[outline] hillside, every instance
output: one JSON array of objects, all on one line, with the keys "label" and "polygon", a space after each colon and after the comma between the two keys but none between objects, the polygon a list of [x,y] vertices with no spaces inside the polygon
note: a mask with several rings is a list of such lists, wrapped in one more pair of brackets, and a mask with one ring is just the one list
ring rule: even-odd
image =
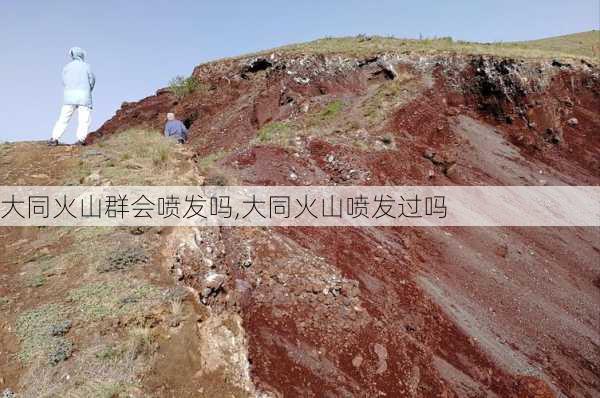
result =
[{"label": "hillside", "polygon": [[536,40],[516,42],[502,42],[482,43],[454,40],[450,37],[415,39],[404,39],[388,37],[360,35],[356,37],[326,38],[310,42],[285,46],[253,55],[264,55],[272,52],[297,53],[341,54],[355,56],[368,55],[379,52],[415,52],[427,54],[453,53],[471,55],[491,55],[516,58],[541,59],[550,59],[554,58],[575,59],[583,58],[590,62],[598,63],[600,55],[600,30],[590,31]]},{"label": "hillside", "polygon": [[[600,394],[600,250],[598,228],[307,228],[1,228],[0,289],[0,385],[24,396],[289,397],[357,396],[420,397],[591,397]],[[597,31],[531,42],[484,45],[435,40],[423,41],[363,37],[323,40],[196,66],[191,78],[134,103],[126,103],[89,140],[89,146],[48,148],[36,142],[0,145],[0,182],[4,185],[489,185],[600,185],[600,73],[592,47]],[[190,142],[181,147],[159,136],[167,111],[174,111],[190,128]],[[221,284],[209,284],[216,273]]]}]

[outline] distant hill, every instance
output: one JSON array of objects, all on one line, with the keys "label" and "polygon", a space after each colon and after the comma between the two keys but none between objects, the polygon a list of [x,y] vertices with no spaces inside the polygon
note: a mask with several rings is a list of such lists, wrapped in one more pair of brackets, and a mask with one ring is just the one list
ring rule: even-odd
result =
[{"label": "distant hill", "polygon": [[508,43],[508,45],[527,50],[551,53],[557,53],[598,59],[600,52],[600,30],[584,32],[529,41]]}]

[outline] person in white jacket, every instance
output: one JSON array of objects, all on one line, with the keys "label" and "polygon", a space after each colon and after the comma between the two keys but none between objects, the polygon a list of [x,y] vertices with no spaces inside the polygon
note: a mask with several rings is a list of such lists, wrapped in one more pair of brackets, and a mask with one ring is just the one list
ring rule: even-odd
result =
[{"label": "person in white jacket", "polygon": [[95,77],[91,70],[90,65],[85,62],[85,53],[80,47],[74,47],[69,50],[69,55],[72,60],[64,67],[62,75],[64,88],[63,103],[58,121],[56,123],[52,132],[52,136],[48,143],[50,145],[58,145],[59,139],[64,133],[73,114],[77,108],[78,114],[77,143],[84,146],[91,122],[91,111],[93,106],[92,99],[92,94],[95,84]]}]

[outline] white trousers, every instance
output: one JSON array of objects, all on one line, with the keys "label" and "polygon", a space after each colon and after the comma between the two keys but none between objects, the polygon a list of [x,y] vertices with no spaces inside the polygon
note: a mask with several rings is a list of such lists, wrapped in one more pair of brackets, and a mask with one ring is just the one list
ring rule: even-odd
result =
[{"label": "white trousers", "polygon": [[71,105],[63,105],[61,109],[60,115],[54,127],[52,134],[52,140],[59,140],[64,133],[73,114],[76,108],[78,109],[78,126],[76,135],[79,141],[84,141],[88,134],[91,123],[91,109],[85,106]]}]

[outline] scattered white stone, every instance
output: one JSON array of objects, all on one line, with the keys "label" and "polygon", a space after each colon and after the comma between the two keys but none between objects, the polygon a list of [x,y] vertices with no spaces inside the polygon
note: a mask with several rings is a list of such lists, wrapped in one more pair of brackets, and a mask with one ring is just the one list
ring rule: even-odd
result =
[{"label": "scattered white stone", "polygon": [[295,77],[294,80],[296,83],[301,84],[308,84],[310,81],[310,79],[308,78],[299,77]]},{"label": "scattered white stone", "polygon": [[352,364],[355,368],[359,368],[363,362],[363,358],[360,354],[356,356],[355,356],[352,361]]}]

